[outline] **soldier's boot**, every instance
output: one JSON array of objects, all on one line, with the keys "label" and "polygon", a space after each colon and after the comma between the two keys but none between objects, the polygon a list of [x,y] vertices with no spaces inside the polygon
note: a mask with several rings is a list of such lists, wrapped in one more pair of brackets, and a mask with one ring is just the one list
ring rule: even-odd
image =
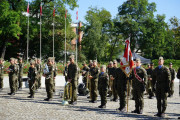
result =
[{"label": "soldier's boot", "polygon": [[105,105],[104,101],[101,101],[101,105],[97,107],[102,108],[106,108],[106,103]]},{"label": "soldier's boot", "polygon": [[32,95],[28,96],[28,98],[34,98],[34,94],[30,94]]},{"label": "soldier's boot", "polygon": [[158,113],[153,116],[161,117],[161,106],[158,106]]},{"label": "soldier's boot", "polygon": [[137,108],[133,111],[130,112],[132,113],[139,113],[139,109]]},{"label": "soldier's boot", "polygon": [[141,109],[136,113],[139,114],[143,114],[143,109]]}]

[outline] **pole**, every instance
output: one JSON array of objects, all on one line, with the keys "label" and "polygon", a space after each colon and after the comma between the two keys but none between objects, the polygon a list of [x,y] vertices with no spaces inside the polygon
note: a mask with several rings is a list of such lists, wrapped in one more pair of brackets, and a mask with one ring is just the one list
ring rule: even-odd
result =
[{"label": "pole", "polygon": [[77,49],[78,37],[78,21],[77,24],[77,33],[76,46],[76,65],[77,63],[77,57],[78,53],[77,55]]},{"label": "pole", "polygon": [[[66,16],[65,19],[65,57],[64,66],[66,63]],[[66,12],[66,11],[65,10],[65,12]]]},{"label": "pole", "polygon": [[54,57],[54,16],[53,18],[53,59]]},{"label": "pole", "polygon": [[28,58],[29,54],[28,56],[29,50],[29,12],[28,14],[28,20],[27,33],[27,64],[28,62]]},{"label": "pole", "polygon": [[[43,13],[40,13],[40,61],[41,59],[41,23],[42,25],[41,21],[42,23],[41,18],[41,14]],[[42,3],[41,6],[42,7]],[[43,8],[41,8],[41,9],[42,9]]]},{"label": "pole", "polygon": [[129,94],[129,78],[128,76],[127,83],[128,84],[127,88],[128,86],[127,91],[127,113],[128,111],[128,106]]}]

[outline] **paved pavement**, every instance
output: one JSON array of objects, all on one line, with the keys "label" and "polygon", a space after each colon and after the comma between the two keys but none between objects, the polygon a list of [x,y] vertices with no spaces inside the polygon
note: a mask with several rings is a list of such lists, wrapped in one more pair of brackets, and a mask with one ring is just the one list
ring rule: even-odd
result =
[{"label": "paved pavement", "polygon": [[[119,120],[145,120],[160,119],[156,117],[154,117],[154,113],[155,115],[157,111],[156,103],[156,99],[147,99],[147,96],[144,96],[145,107],[144,108],[144,113],[143,115],[139,115],[130,113],[130,111],[134,110],[135,106],[133,100],[129,100],[129,107],[128,112],[124,113],[120,113],[115,109],[119,107],[119,102],[111,102],[108,97],[108,101],[106,109],[98,109],[100,108],[96,107],[100,105],[100,99],[98,96],[98,102],[96,103],[91,103],[87,102],[89,101],[86,96],[78,96],[78,104],[73,106],[72,105],[66,106],[62,106],[62,99],[59,95],[59,91],[63,92],[63,87],[56,87],[56,93],[54,96],[53,101],[47,102],[42,99],[46,99],[46,95],[45,88],[40,89],[35,93],[35,97],[36,98],[32,99],[27,98],[29,92],[29,88],[23,88],[23,90],[17,92],[16,95],[12,96],[6,94],[10,91],[9,88],[4,88],[0,93],[0,120],[55,120]],[[180,98],[178,93],[179,91],[179,85],[176,81],[175,86],[175,93],[173,97],[172,98],[168,98],[168,105],[166,113],[166,118],[164,119],[174,119],[180,116]]]}]

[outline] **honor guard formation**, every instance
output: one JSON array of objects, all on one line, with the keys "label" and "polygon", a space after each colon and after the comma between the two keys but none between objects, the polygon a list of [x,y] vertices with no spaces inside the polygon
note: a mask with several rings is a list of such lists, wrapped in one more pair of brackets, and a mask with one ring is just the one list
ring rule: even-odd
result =
[{"label": "honor guard formation", "polygon": [[[98,94],[100,95],[101,101],[99,108],[106,108],[107,97],[110,97],[110,101],[118,102],[119,98],[119,107],[115,110],[122,112],[127,112],[127,103],[128,105],[127,97],[133,99],[135,103],[135,109],[131,113],[139,114],[143,114],[144,102],[144,95],[148,95],[148,98],[151,99],[155,96],[157,100],[157,114],[154,116],[161,117],[165,117],[165,114],[167,106],[167,97],[172,97],[174,92],[174,80],[176,76],[176,73],[172,66],[173,64],[169,62],[169,68],[164,66],[164,61],[163,57],[159,57],[158,66],[154,68],[154,63],[150,63],[147,69],[143,68],[141,64],[141,59],[139,58],[136,59],[131,74],[127,76],[119,63],[115,60],[109,62],[108,66],[102,64],[99,69],[96,60],[90,60],[88,65],[83,61],[83,67],[81,70],[75,62],[74,59],[74,55],[71,55],[65,67],[63,74],[65,78],[66,83],[64,87],[63,101],[62,104],[65,105],[69,104],[73,105],[77,104],[77,90],[79,94],[86,95],[90,103],[97,103]],[[23,79],[27,80],[29,84],[29,94],[28,98],[35,98],[35,92],[37,89],[41,89],[41,77],[44,76],[45,78],[45,87],[47,94],[47,98],[43,99],[46,101],[51,101],[53,98],[53,94],[55,91],[55,81],[57,74],[57,68],[54,57],[49,57],[46,63],[42,66],[41,59],[32,59],[30,62],[30,66],[28,70],[27,78],[23,78],[23,69],[24,65],[22,57],[18,59],[10,58],[10,65],[8,69],[9,79],[9,83],[10,91],[9,95],[15,95],[18,91],[22,89],[22,85]],[[3,90],[3,77],[4,71],[3,60],[1,57],[0,62],[0,90]],[[83,83],[78,83],[80,72],[82,75],[82,79]],[[180,79],[180,68],[177,73],[177,78]]]}]

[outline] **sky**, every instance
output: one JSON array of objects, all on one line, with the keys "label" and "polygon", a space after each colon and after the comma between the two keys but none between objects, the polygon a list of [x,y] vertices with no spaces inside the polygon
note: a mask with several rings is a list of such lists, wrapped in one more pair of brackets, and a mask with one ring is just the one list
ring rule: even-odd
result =
[{"label": "sky", "polygon": [[[84,17],[89,9],[87,8],[92,7],[97,7],[98,9],[103,8],[104,8],[111,13],[113,19],[117,15],[118,11],[118,7],[123,4],[126,0],[78,0],[78,6],[79,4],[78,13],[78,20],[84,22],[85,22],[85,18]],[[156,3],[156,8],[157,12],[155,12],[155,15],[160,14],[160,15],[165,14],[166,18],[165,21],[168,22],[169,22],[169,19],[175,16],[179,19],[180,19],[180,0],[149,0],[149,3],[154,2]],[[77,9],[76,7],[73,11],[69,10],[68,11],[71,15],[72,16],[72,20],[73,22],[77,22],[76,17],[76,13]]]}]

